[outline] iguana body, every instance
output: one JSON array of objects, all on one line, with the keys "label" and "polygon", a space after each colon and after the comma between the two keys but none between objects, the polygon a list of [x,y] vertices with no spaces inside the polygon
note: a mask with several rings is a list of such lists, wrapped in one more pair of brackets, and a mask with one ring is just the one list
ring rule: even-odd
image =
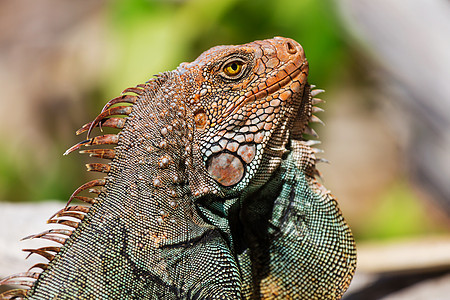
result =
[{"label": "iguana body", "polygon": [[[245,224],[246,236],[250,236],[249,248],[239,255],[239,264],[243,267],[244,295],[249,298],[251,293],[259,295],[265,299],[340,299],[350,283],[355,265],[355,253],[354,244],[350,231],[343,218],[335,200],[327,190],[314,179],[315,167],[315,158],[313,150],[309,147],[307,142],[291,140],[289,156],[283,162],[278,175],[256,195],[252,196],[241,212],[243,220],[248,220]],[[279,194],[274,202],[265,195],[270,194],[270,190],[277,190]],[[261,209],[263,200],[268,201],[267,210]]]},{"label": "iguana body", "polygon": [[[107,173],[105,180],[95,180],[80,187],[72,197],[91,203],[93,207],[67,207],[49,221],[76,227],[73,232],[53,231],[34,236],[52,239],[64,245],[60,248],[50,247],[30,251],[50,258],[48,265],[37,265],[45,270],[41,274],[29,272],[6,278],[3,283],[18,283],[30,286],[30,290],[17,290],[4,294],[4,298],[16,296],[32,299],[233,299],[248,298],[287,299],[340,298],[350,282],[355,266],[355,250],[352,236],[342,217],[335,201],[315,180],[315,154],[301,136],[309,131],[313,101],[307,80],[308,66],[301,46],[292,40],[281,37],[237,46],[220,46],[208,50],[192,63],[183,63],[176,70],[164,73],[145,84],[125,91],[126,95],[111,100],[96,119],[80,129],[79,134],[100,125],[122,129],[118,135],[97,136],[72,147],[68,153],[83,146],[117,144],[114,149],[94,149],[83,151],[97,157],[112,159],[111,165],[91,164],[87,169]],[[77,193],[87,189],[99,195],[95,198],[80,197]],[[125,118],[110,117],[115,115],[129,115]]]}]

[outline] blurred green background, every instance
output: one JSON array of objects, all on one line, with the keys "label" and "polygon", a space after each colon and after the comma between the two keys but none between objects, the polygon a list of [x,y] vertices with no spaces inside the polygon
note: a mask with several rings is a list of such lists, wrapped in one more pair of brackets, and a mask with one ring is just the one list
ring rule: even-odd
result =
[{"label": "blurred green background", "polygon": [[316,128],[323,141],[324,157],[331,160],[331,165],[322,165],[318,167],[324,174],[324,184],[338,197],[343,211],[358,240],[394,238],[447,232],[448,220],[442,209],[432,201],[435,197],[416,185],[409,174],[408,161],[405,157],[405,130],[385,114],[386,104],[395,96],[383,94],[383,101],[375,96],[383,87],[383,81],[376,79],[384,68],[377,66],[377,59],[370,50],[368,44],[359,43],[351,33],[336,2],[323,0],[239,1],[235,0],[157,1],[134,0],[124,1],[46,1],[30,1],[0,2],[0,73],[2,93],[0,168],[0,201],[18,202],[57,199],[64,201],[80,185],[93,176],[85,172],[83,165],[88,161],[85,157],[75,154],[63,158],[62,153],[73,144],[83,139],[74,135],[75,130],[95,117],[105,103],[126,88],[146,81],[159,72],[175,69],[180,62],[193,60],[203,51],[218,44],[241,44],[255,40],[281,36],[293,38],[302,44],[310,64],[310,82],[328,91],[324,96],[326,113],[320,116],[328,126]]}]

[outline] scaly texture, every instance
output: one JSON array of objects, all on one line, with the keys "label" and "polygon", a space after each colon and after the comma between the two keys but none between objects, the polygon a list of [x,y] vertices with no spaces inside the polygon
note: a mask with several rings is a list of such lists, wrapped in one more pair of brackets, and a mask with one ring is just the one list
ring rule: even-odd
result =
[{"label": "scaly texture", "polygon": [[[4,278],[2,284],[19,284],[31,288],[10,291],[3,294],[2,298],[57,299],[276,299],[339,299],[348,286],[355,268],[355,246],[349,229],[344,221],[335,201],[316,181],[315,152],[303,138],[303,134],[315,134],[307,125],[312,121],[320,121],[311,113],[319,110],[312,105],[321,100],[313,98],[320,90],[311,90],[307,82],[308,66],[302,47],[294,40],[279,37],[238,46],[219,46],[208,50],[192,63],[183,63],[176,70],[164,73],[144,84],[125,90],[123,95],[110,101],[95,120],[83,126],[77,133],[88,132],[88,139],[70,148],[66,153],[88,146],[113,144],[115,148],[98,148],[80,151],[95,157],[111,160],[109,164],[94,163],[87,165],[88,170],[107,173],[107,177],[86,183],[74,192],[69,201],[76,199],[89,203],[91,207],[67,206],[48,221],[69,226],[70,230],[53,229],[30,237],[48,239],[63,245],[26,250],[47,257],[50,263],[36,265],[42,272],[27,272]],[[89,138],[90,131],[99,126],[123,129],[117,134],[107,134]],[[81,196],[84,190],[93,193],[96,197]]]},{"label": "scaly texture", "polygon": [[[268,299],[339,299],[349,286],[355,266],[355,253],[354,242],[349,228],[345,222],[334,198],[314,177],[316,159],[313,150],[309,147],[307,142],[292,140],[288,157],[283,162],[278,174],[262,189],[244,200],[241,216],[249,246],[239,257],[239,263],[242,267],[243,293],[245,297]],[[279,193],[275,200],[267,195],[273,191]]]}]

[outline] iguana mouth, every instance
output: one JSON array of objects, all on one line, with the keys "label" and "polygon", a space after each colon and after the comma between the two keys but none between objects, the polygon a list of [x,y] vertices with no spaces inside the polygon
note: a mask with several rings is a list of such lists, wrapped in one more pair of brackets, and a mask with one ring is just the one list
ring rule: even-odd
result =
[{"label": "iguana mouth", "polygon": [[[229,107],[227,107],[222,116],[217,122],[218,123],[225,122],[228,117],[233,115],[249,102],[255,101],[268,96],[276,92],[290,83],[295,81],[297,77],[301,74],[304,66],[306,65],[304,61],[299,67],[296,61],[291,62],[273,76],[269,78],[264,82],[260,84],[242,96],[235,102],[231,102]],[[304,81],[300,80],[300,85]]]}]

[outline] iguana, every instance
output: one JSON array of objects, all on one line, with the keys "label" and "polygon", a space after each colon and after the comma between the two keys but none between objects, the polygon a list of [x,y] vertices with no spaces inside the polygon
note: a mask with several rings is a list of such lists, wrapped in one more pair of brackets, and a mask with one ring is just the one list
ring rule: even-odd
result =
[{"label": "iguana", "polygon": [[[315,134],[307,123],[319,120],[311,113],[321,110],[313,105],[321,101],[313,97],[322,90],[312,90],[307,82],[308,64],[301,46],[292,39],[276,37],[237,46],[217,46],[205,52],[191,63],[183,63],[175,70],[163,73],[143,84],[125,90],[122,95],[109,101],[95,120],[78,129],[77,134],[87,132],[88,139],[68,149],[67,154],[86,146],[102,146],[79,151],[111,162],[87,164],[88,170],[106,173],[107,177],[85,183],[73,193],[67,206],[50,218],[48,222],[66,225],[71,229],[54,229],[28,237],[49,239],[62,245],[24,250],[45,256],[50,262],[36,265],[26,272],[2,279],[1,284],[17,284],[25,287],[4,292],[0,298],[55,299],[339,299],[348,287],[356,267],[356,253],[352,235],[332,195],[316,181],[316,149],[310,147],[317,142],[304,139],[303,134]],[[121,129],[119,133],[89,137],[95,127]],[[84,201],[89,206],[68,206],[73,199]],[[92,192],[94,197],[80,196],[83,191]]]}]

